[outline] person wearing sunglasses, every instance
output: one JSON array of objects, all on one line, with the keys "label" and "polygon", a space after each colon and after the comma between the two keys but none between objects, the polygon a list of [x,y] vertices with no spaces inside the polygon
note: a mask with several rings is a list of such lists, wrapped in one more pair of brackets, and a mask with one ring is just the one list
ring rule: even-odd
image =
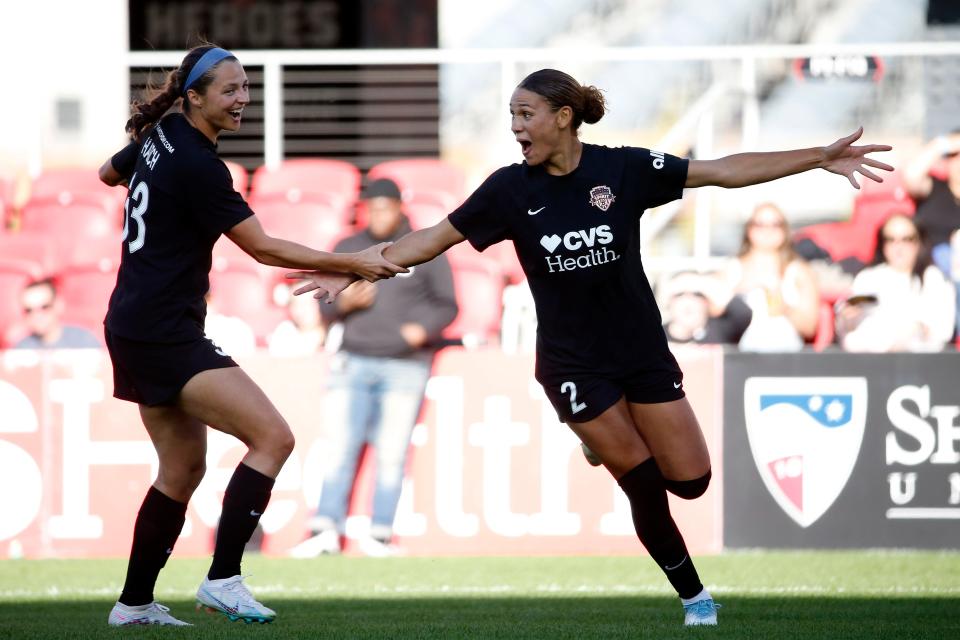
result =
[{"label": "person wearing sunglasses", "polygon": [[45,349],[102,348],[102,344],[93,333],[82,327],[63,324],[62,319],[65,308],[63,300],[58,297],[55,281],[50,277],[28,283],[24,288],[20,297],[24,319],[24,324],[29,334],[14,344],[12,348],[27,349]]},{"label": "person wearing sunglasses", "polygon": [[778,351],[799,351],[815,334],[818,320],[819,292],[815,277],[809,265],[793,248],[787,217],[777,205],[768,202],[757,205],[744,227],[741,245],[736,257],[727,264],[725,276],[730,284],[743,298],[752,311],[752,320],[740,340],[739,345],[742,350],[763,352]]},{"label": "person wearing sunglasses", "polygon": [[878,231],[875,255],[871,265],[862,270],[853,280],[851,297],[838,306],[837,332],[840,343],[845,350],[861,352],[936,351],[943,349],[952,337],[955,319],[955,291],[953,285],[931,261],[923,230],[911,215],[896,213],[887,219]]}]

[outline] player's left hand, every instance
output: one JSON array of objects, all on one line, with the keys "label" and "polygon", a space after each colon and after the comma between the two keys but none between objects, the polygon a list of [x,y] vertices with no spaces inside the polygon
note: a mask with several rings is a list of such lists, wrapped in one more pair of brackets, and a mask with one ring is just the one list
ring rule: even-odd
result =
[{"label": "player's left hand", "polygon": [[294,295],[299,295],[313,291],[317,292],[312,296],[317,299],[324,299],[328,303],[332,303],[344,289],[358,279],[358,275],[350,274],[329,273],[318,271],[298,271],[285,274],[286,279],[306,281],[304,285],[293,291]]},{"label": "player's left hand", "polygon": [[883,179],[866,167],[871,167],[887,171],[893,171],[895,167],[865,156],[870,153],[889,151],[893,148],[889,145],[878,145],[874,144],[857,146],[852,144],[860,138],[864,129],[860,127],[856,132],[839,140],[824,148],[825,157],[822,166],[826,170],[836,174],[845,176],[856,190],[860,187],[854,174],[858,173],[877,182],[883,182]]}]

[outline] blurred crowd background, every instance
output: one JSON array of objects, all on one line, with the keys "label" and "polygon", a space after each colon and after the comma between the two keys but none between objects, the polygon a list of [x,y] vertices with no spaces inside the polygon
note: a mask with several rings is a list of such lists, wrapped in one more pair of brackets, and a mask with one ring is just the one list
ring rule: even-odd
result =
[{"label": "blurred crowd background", "polygon": [[[866,141],[895,145],[882,159],[897,168],[881,185],[863,180],[859,192],[838,176],[816,172],[742,190],[702,189],[646,215],[640,226],[645,268],[659,296],[668,338],[677,342],[722,343],[753,351],[934,351],[956,348],[960,252],[960,6],[935,0],[581,0],[467,3],[451,0],[329,2],[104,0],[96,5],[41,0],[0,7],[0,48],[12,93],[0,119],[0,347],[85,347],[102,341],[101,321],[116,275],[126,192],[101,186],[94,169],[123,143],[129,101],[179,61],[187,47],[205,38],[236,51],[252,82],[252,99],[240,134],[221,137],[220,152],[267,232],[326,250],[367,225],[363,187],[384,177],[399,185],[403,212],[414,229],[434,223],[455,208],[493,169],[520,159],[508,128],[507,96],[520,78],[539,67],[554,66],[604,90],[611,109],[601,122],[580,131],[585,142],[649,147],[682,156],[708,158],[742,151],[825,145],[863,125]],[[261,348],[279,355],[304,355],[329,347],[330,330],[311,298],[293,298],[280,270],[264,269],[223,238],[215,249],[209,300],[211,336],[236,356]],[[443,344],[498,346],[510,353],[532,351],[537,317],[511,246],[498,246],[478,255],[464,243],[449,254],[460,315],[444,332]]]}]

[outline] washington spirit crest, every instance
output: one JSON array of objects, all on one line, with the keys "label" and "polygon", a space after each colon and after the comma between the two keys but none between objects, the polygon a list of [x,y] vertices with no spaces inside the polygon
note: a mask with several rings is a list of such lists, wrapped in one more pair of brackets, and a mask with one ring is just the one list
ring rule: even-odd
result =
[{"label": "washington spirit crest", "polygon": [[612,193],[611,189],[608,186],[603,185],[594,187],[590,191],[590,199],[589,204],[597,207],[604,211],[608,210],[615,200],[615,197]]},{"label": "washington spirit crest", "polygon": [[826,512],[841,493],[851,474],[858,457],[865,428],[867,397],[867,381],[862,377],[755,377],[746,380],[744,387],[744,407],[747,433],[752,454],[763,482],[779,506],[803,528],[810,526]]}]

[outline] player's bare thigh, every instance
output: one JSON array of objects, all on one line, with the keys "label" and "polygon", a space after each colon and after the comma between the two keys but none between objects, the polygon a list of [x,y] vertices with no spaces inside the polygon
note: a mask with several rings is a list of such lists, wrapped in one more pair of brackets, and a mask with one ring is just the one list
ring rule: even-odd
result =
[{"label": "player's bare thigh", "polygon": [[139,407],[141,418],[158,455],[159,463],[158,475],[154,485],[160,491],[169,497],[180,502],[188,502],[193,492],[204,476],[207,442],[206,425],[175,406],[161,406],[151,407],[141,404]]},{"label": "player's bare thigh", "polygon": [[690,480],[702,477],[710,468],[710,459],[704,436],[691,406],[686,398],[669,402],[648,404],[627,403],[630,414],[640,436],[655,458],[663,476],[671,480]]},{"label": "player's bare thigh", "polygon": [[644,441],[634,422],[625,399],[621,399],[595,419],[581,423],[567,423],[577,436],[602,460],[604,465],[614,477],[618,479],[651,456],[651,452]]},{"label": "player's bare thigh", "polygon": [[178,399],[178,405],[187,413],[213,428],[236,437],[249,447],[249,451],[243,463],[266,475],[276,477],[286,458],[292,450],[294,442],[293,435],[286,421],[258,385],[239,366],[202,371],[191,378],[183,388]]}]

